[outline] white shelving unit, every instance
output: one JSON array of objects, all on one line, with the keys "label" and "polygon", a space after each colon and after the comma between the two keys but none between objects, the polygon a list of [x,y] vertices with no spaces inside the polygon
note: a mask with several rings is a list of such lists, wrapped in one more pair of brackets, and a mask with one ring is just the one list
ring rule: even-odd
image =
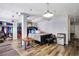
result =
[{"label": "white shelving unit", "polygon": [[64,45],[65,45],[65,44],[66,40],[65,42],[66,38],[66,34],[64,33],[58,33],[57,36],[57,44]]}]

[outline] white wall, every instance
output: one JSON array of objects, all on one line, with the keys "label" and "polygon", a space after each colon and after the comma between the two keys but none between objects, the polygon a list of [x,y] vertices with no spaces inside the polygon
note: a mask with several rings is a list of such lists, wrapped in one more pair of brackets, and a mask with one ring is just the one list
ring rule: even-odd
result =
[{"label": "white wall", "polygon": [[0,21],[2,21],[12,23],[12,19],[10,18],[11,19],[8,18],[0,17]]},{"label": "white wall", "polygon": [[[54,17],[49,21],[38,22],[38,28],[45,32],[49,33],[53,33],[53,34],[57,35],[57,33],[66,33],[66,44],[68,44],[68,16],[56,16],[58,17]],[[43,18],[42,20],[44,20]]]}]

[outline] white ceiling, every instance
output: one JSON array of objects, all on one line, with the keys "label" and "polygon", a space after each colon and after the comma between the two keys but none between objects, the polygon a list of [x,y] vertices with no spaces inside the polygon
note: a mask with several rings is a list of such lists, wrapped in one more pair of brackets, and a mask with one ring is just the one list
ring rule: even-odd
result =
[{"label": "white ceiling", "polygon": [[[7,18],[8,16],[9,19],[13,17],[11,16],[14,16],[16,20],[18,18],[16,14],[16,12],[23,12],[36,15],[41,15],[46,11],[47,5],[44,3],[0,3],[0,17],[6,17]],[[50,3],[49,6],[50,11],[53,12],[54,10],[54,14],[57,15],[68,15],[79,16],[79,4],[77,3]],[[32,12],[31,10],[32,8]]]}]

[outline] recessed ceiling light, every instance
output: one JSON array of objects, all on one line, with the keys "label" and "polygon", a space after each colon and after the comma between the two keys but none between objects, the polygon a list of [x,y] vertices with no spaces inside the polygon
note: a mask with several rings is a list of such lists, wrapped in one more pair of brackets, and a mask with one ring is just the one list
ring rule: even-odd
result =
[{"label": "recessed ceiling light", "polygon": [[32,11],[32,9],[29,10]]},{"label": "recessed ceiling light", "polygon": [[20,16],[22,14],[20,12],[16,12],[16,14]]}]

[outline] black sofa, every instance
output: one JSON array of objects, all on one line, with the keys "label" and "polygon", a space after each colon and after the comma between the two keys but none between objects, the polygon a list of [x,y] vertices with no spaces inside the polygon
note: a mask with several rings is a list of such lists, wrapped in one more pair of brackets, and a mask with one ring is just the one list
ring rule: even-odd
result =
[{"label": "black sofa", "polygon": [[42,45],[48,43],[49,44],[54,42],[55,39],[56,41],[56,36],[52,34],[47,34],[39,36],[41,37],[41,41],[40,42],[38,41],[34,41],[37,43]]}]

